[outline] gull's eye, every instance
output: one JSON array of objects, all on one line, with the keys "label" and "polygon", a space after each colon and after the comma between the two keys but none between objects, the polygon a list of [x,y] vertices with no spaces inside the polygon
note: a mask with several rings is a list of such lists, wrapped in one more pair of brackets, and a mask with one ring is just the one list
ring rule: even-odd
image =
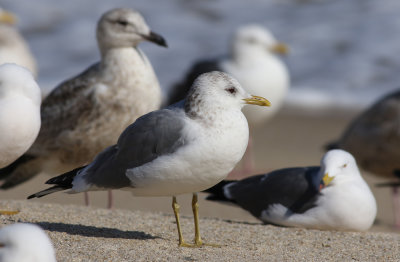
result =
[{"label": "gull's eye", "polygon": [[236,88],[232,87],[228,87],[230,88],[226,88],[225,90],[230,93],[233,94],[235,94],[237,92]]},{"label": "gull's eye", "polygon": [[248,39],[247,37],[246,42],[250,44],[255,44],[257,41],[255,38],[251,37],[249,38]]},{"label": "gull's eye", "polygon": [[127,26],[128,24],[128,22],[124,20],[120,20],[116,21],[116,23],[123,26]]},{"label": "gull's eye", "polygon": [[343,167],[341,168],[346,168],[347,166],[347,164],[345,164],[341,166]]}]

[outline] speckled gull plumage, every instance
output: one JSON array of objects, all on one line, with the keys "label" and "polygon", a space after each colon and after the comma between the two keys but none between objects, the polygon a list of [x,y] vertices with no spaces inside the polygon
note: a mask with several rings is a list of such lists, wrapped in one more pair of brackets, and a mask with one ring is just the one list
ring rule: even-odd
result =
[{"label": "speckled gull plumage", "polygon": [[42,126],[37,139],[26,155],[5,169],[0,170],[0,177],[5,180],[0,188],[6,189],[21,183],[41,172],[52,174],[63,172],[92,161],[95,155],[105,148],[115,143],[123,130],[139,116],[159,108],[161,101],[161,93],[158,81],[151,65],[146,56],[137,46],[142,41],[150,41],[166,47],[165,39],[151,31],[140,14],[132,9],[119,8],[106,12],[99,21],[97,27],[97,38],[101,56],[101,61],[93,65],[77,76],[65,81],[55,88],[44,100],[41,108]]}]

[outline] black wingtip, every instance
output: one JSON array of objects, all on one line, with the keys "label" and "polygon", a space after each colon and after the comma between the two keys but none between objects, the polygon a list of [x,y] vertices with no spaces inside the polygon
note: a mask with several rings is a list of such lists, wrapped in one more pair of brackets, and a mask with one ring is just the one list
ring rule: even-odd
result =
[{"label": "black wingtip", "polygon": [[374,185],[377,187],[400,187],[400,182],[388,182],[384,183],[378,183]]},{"label": "black wingtip", "polygon": [[224,193],[224,189],[225,185],[235,182],[234,180],[224,180],[210,188],[203,191],[201,192],[209,193],[211,194],[206,197],[206,200],[215,201],[227,201],[231,202],[231,200],[226,197]]},{"label": "black wingtip", "polygon": [[[36,158],[36,157],[30,155],[24,154],[12,163],[7,166],[0,169],[0,179],[5,179],[11,175],[17,167]],[[8,189],[6,188],[1,188],[4,189]]]}]

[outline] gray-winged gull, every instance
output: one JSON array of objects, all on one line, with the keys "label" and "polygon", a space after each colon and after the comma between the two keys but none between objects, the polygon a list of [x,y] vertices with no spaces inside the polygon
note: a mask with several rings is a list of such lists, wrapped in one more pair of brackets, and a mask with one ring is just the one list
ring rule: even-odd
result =
[{"label": "gray-winged gull", "polygon": [[34,76],[37,76],[37,68],[35,60],[26,41],[14,25],[16,21],[15,16],[11,13],[5,10],[0,7],[0,64],[7,63],[15,63],[21,66],[25,67],[31,71]]},{"label": "gray-winged gull", "polygon": [[254,216],[265,222],[279,225],[332,230],[347,230],[364,231],[369,229],[375,219],[377,210],[375,199],[368,186],[361,176],[354,158],[348,152],[341,150],[331,150],[325,154],[321,161],[321,166],[300,167],[280,169],[266,174],[249,177],[238,181],[224,181],[205,191],[211,193],[206,199],[216,201],[224,201],[235,204],[250,212]]},{"label": "gray-winged gull", "polygon": [[56,262],[55,252],[52,244],[49,238],[44,231],[38,225],[23,223],[18,223],[5,226],[0,229],[0,261],[5,262]]},{"label": "gray-winged gull", "polygon": [[395,226],[400,227],[400,207],[398,190],[400,174],[400,102],[400,91],[396,91],[387,95],[380,99],[363,112],[350,123],[337,141],[328,145],[328,148],[341,148],[353,154],[362,168],[371,173],[388,179],[397,180],[393,185],[393,191],[392,196],[394,212],[394,222]]},{"label": "gray-winged gull", "polygon": [[[196,62],[188,72],[184,80],[173,86],[170,94],[168,103],[171,104],[178,101],[184,97],[196,77],[203,73],[216,70],[225,72],[236,78],[239,82],[248,92],[267,97],[272,102],[271,110],[262,110],[261,108],[247,107],[243,111],[249,123],[250,129],[257,125],[262,124],[276,114],[281,107],[283,103],[289,88],[290,82],[288,70],[284,63],[279,58],[276,54],[287,54],[287,47],[282,43],[278,42],[269,30],[262,26],[254,24],[240,26],[233,35],[231,50],[229,56]],[[249,148],[245,156],[244,160],[242,173],[249,173],[254,172],[252,150],[252,139],[249,140]]]},{"label": "gray-winged gull", "polygon": [[41,197],[48,194],[63,190],[70,189],[68,193],[76,193],[94,190],[121,189],[129,190],[136,196],[173,196],[173,207],[178,229],[180,246],[193,246],[184,241],[181,233],[179,219],[179,206],[176,200],[176,195],[188,193],[193,193],[192,205],[195,222],[195,246],[200,246],[204,244],[201,239],[198,224],[198,215],[197,192],[206,189],[223,180],[239,161],[242,157],[247,146],[249,131],[247,121],[240,109],[246,104],[251,104],[263,106],[270,106],[269,101],[261,97],[249,95],[235,79],[222,72],[212,72],[201,75],[194,83],[186,99],[168,108],[152,112],[139,118],[122,133],[117,144],[108,148],[98,155],[92,163],[51,179],[45,183],[55,185],[27,198]]},{"label": "gray-winged gull", "polygon": [[150,30],[140,13],[131,9],[119,8],[106,12],[100,19],[97,26],[97,38],[101,56],[101,61],[93,65],[79,75],[59,84],[45,99],[41,108],[42,126],[38,138],[28,152],[19,161],[0,171],[0,178],[5,179],[0,189],[7,189],[15,186],[42,172],[53,174],[61,173],[92,161],[96,154],[116,142],[121,132],[139,116],[159,108],[161,101],[161,92],[157,78],[150,63],[144,53],[137,47],[140,42],[149,41],[166,47],[165,39]]}]

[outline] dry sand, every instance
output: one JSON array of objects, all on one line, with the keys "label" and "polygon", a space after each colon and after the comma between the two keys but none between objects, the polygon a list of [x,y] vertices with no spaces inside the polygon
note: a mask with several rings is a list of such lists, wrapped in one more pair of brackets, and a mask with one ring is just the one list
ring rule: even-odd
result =
[{"label": "dry sand", "polygon": [[[393,257],[398,254],[399,235],[378,233],[342,233],[295,229],[289,229],[262,225],[248,213],[238,208],[207,201],[200,195],[200,203],[201,228],[205,238],[228,246],[219,249],[205,248],[198,250],[176,248],[177,237],[171,207],[171,198],[146,198],[132,197],[129,192],[115,191],[116,208],[125,210],[116,210],[112,212],[106,210],[90,208],[90,213],[85,213],[87,208],[53,205],[37,205],[38,203],[83,204],[83,194],[71,195],[58,193],[39,199],[19,202],[23,212],[19,215],[9,218],[1,217],[7,224],[19,220],[29,222],[40,222],[43,227],[49,230],[57,248],[59,261],[88,261],[89,256],[92,261],[137,261],[141,260],[156,261],[174,260],[195,261],[253,261],[267,260],[278,261],[324,261],[377,260],[381,261],[400,260],[400,257]],[[350,112],[337,113],[333,116],[321,115],[308,116],[283,113],[264,126],[254,130],[257,169],[261,172],[284,167],[311,165],[317,165],[323,153],[323,145],[338,136],[355,114]],[[392,225],[393,218],[391,205],[390,190],[374,187],[374,183],[384,181],[364,172],[364,177],[370,185],[378,203],[378,213],[376,222],[370,231],[377,232],[396,232]],[[50,177],[41,175],[12,190],[0,192],[0,200],[23,199],[30,194],[45,188],[44,182]],[[191,241],[193,231],[190,202],[191,195],[177,197],[183,214],[190,217],[183,220],[185,236]],[[103,192],[90,193],[92,207],[105,207],[107,194]],[[227,222],[219,219],[233,220],[237,222]],[[141,212],[137,210],[152,212]]]},{"label": "dry sand", "polygon": [[[400,261],[399,249],[400,235],[391,233],[377,233],[335,232],[278,227],[253,223],[247,223],[208,218],[200,219],[200,227],[204,240],[222,245],[221,247],[181,248],[177,247],[177,234],[173,216],[155,212],[119,210],[110,211],[105,209],[67,205],[32,203],[25,201],[0,201],[2,208],[22,210],[18,215],[0,217],[2,224],[7,224],[17,222],[29,222],[38,224],[45,229],[54,243],[58,261],[212,261]],[[193,227],[192,218],[184,216],[182,220],[183,233],[189,242],[193,236]]]}]

